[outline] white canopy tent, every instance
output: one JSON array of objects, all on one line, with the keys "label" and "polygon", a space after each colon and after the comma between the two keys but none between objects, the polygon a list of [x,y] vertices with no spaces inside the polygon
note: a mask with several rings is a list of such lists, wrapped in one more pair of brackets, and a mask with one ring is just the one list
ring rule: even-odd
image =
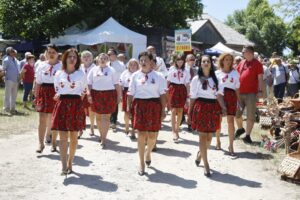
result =
[{"label": "white canopy tent", "polygon": [[223,43],[219,42],[214,46],[212,47],[208,50],[216,51],[222,53],[230,53],[234,55],[235,56],[242,56],[242,53],[234,50],[224,45]]},{"label": "white canopy tent", "polygon": [[91,30],[81,32],[74,34],[68,34],[61,36],[57,38],[50,38],[50,42],[58,46],[64,46],[69,45],[73,46],[80,45],[94,45],[104,43],[127,43],[132,44],[133,48],[132,52],[132,56],[137,59],[139,52],[145,51],[147,43],[147,36],[132,31],[118,23],[116,20],[111,17],[109,19],[99,26]]}]

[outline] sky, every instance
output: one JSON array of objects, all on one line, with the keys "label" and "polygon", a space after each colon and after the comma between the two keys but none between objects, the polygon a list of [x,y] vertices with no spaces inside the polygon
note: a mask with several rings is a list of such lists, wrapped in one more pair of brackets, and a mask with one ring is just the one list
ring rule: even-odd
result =
[{"label": "sky", "polygon": [[[231,14],[236,10],[244,9],[246,8],[249,1],[250,0],[204,0],[200,1],[204,4],[204,8],[203,12],[208,14],[224,22],[227,18],[227,16]],[[269,4],[271,5],[277,3],[278,3],[279,0],[269,0]]]}]

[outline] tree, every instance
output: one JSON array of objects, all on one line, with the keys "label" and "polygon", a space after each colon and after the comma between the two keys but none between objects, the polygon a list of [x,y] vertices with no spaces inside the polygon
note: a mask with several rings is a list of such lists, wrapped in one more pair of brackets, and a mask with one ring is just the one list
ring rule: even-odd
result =
[{"label": "tree", "polygon": [[295,56],[300,55],[300,16],[299,16],[293,20],[289,25],[288,27],[287,42],[287,46],[293,51],[293,55]]},{"label": "tree", "polygon": [[272,52],[276,51],[281,54],[286,45],[286,26],[281,18],[275,15],[273,8],[269,5],[267,0],[250,0],[248,4],[246,9],[242,10],[238,10],[233,13],[233,15],[229,15],[225,23],[233,28],[242,34],[244,34],[247,38],[255,43],[257,51],[265,55],[270,56]]},{"label": "tree", "polygon": [[177,0],[173,1],[165,0],[156,1],[152,0],[50,0],[9,0],[0,0],[0,27],[7,37],[19,37],[23,39],[45,38],[54,37],[62,34],[65,29],[84,20],[90,28],[97,26],[111,16],[126,26],[131,27],[155,27],[174,28],[187,27],[186,18],[194,19],[202,13],[203,6],[200,0]]},{"label": "tree", "polygon": [[300,53],[300,1],[298,0],[279,0],[279,3],[275,4],[274,7],[277,11],[283,14],[283,15],[287,20],[287,32],[288,30],[287,37],[287,45],[293,52],[294,56],[299,55]]}]

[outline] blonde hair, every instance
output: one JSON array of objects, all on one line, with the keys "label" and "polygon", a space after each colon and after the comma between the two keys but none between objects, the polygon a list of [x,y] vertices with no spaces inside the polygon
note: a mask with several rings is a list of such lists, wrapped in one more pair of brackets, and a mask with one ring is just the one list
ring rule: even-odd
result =
[{"label": "blonde hair", "polygon": [[101,53],[96,57],[98,57],[97,61],[98,60],[102,57],[100,56],[103,56],[107,58],[107,60],[109,60],[109,56],[105,53]]},{"label": "blonde hair", "polygon": [[83,58],[85,56],[91,56],[93,59],[93,54],[89,51],[88,50],[84,50],[81,54],[81,58]]},{"label": "blonde hair", "polygon": [[230,69],[234,68],[233,67],[234,58],[232,54],[228,53],[225,53],[221,54],[218,58],[218,64],[217,64],[219,69],[222,69],[224,66],[223,62],[226,56],[227,58],[227,56],[231,57],[231,62]]},{"label": "blonde hair", "polygon": [[129,71],[129,66],[131,63],[135,63],[137,66],[139,70],[139,63],[137,59],[133,58],[129,60],[127,64],[127,68]]}]

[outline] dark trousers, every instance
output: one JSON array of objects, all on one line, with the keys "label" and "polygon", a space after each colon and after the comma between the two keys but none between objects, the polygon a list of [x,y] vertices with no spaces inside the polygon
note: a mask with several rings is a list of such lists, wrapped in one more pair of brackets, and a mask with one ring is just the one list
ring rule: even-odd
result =
[{"label": "dark trousers", "polygon": [[111,114],[110,121],[112,124],[116,124],[117,123],[118,111],[118,104],[116,107],[116,111],[115,112]]},{"label": "dark trousers", "polygon": [[279,104],[280,103],[281,103],[284,96],[286,83],[282,83],[278,85],[274,85],[274,95],[277,99]]},{"label": "dark trousers", "polygon": [[23,95],[23,102],[29,101],[28,100],[28,96],[30,93],[33,87],[33,83],[23,83],[24,92]]}]

